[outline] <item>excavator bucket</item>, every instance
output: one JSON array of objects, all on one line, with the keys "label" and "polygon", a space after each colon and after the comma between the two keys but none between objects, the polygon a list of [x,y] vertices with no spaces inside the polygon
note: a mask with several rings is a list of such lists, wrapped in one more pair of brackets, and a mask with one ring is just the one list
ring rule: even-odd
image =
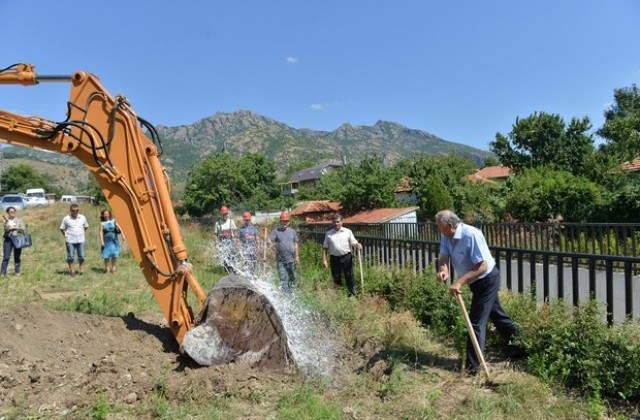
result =
[{"label": "excavator bucket", "polygon": [[288,342],[288,338],[281,320],[274,307],[264,295],[254,288],[248,280],[239,276],[231,275],[222,278],[209,293],[199,318],[200,324],[188,331],[182,343],[182,350],[200,365],[211,365],[233,363],[241,363],[270,368],[284,368],[295,364]]}]

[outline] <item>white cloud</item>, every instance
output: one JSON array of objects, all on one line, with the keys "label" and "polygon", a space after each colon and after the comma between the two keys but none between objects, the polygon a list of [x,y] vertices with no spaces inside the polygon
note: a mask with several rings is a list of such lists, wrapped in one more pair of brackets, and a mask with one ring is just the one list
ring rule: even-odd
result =
[{"label": "white cloud", "polygon": [[337,107],[339,104],[338,102],[334,102],[332,103],[315,103],[310,105],[310,109],[318,111],[323,111],[328,109]]},{"label": "white cloud", "polygon": [[291,64],[295,64],[298,63],[299,59],[297,57],[289,56],[286,58],[287,63]]}]

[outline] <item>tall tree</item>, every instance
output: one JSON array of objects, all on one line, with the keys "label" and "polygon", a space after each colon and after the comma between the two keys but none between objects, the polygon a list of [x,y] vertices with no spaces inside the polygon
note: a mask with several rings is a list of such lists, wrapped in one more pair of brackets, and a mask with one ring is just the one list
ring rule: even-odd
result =
[{"label": "tall tree", "polygon": [[42,175],[29,165],[23,164],[19,164],[9,168],[1,174],[2,188],[4,191],[23,192],[31,188],[44,188],[46,192],[52,192],[59,193],[59,188],[55,186],[51,177]]},{"label": "tall tree", "polygon": [[491,219],[489,208],[489,192],[483,185],[475,184],[468,182],[467,177],[478,169],[473,162],[462,157],[453,154],[448,156],[437,156],[425,155],[415,158],[411,166],[410,175],[414,192],[418,197],[420,208],[420,218],[424,220],[431,220],[437,211],[450,208],[466,219]]},{"label": "tall tree", "polygon": [[193,167],[189,171],[184,200],[184,205],[190,215],[199,216],[216,211],[222,204],[231,205],[242,203],[246,206],[256,206],[260,209],[266,205],[265,201],[276,198],[279,192],[275,179],[275,164],[260,154],[249,154],[241,157],[225,153],[217,153],[205,157],[200,164]]},{"label": "tall tree", "polygon": [[541,166],[536,168],[528,168],[513,181],[513,188],[507,193],[506,211],[518,220],[530,222],[542,222],[561,216],[563,220],[571,222],[584,222],[589,220],[600,211],[602,201],[601,192],[598,186],[584,177],[574,175],[566,171],[559,171],[546,167]]},{"label": "tall tree", "polygon": [[391,168],[383,167],[383,158],[376,155],[364,159],[357,165],[351,163],[337,171],[333,171],[321,178],[317,186],[316,197],[340,201],[345,212],[388,207],[393,207],[397,205],[395,197],[395,187],[398,180],[396,172]]},{"label": "tall tree", "polygon": [[567,127],[564,121],[559,115],[540,112],[523,119],[517,118],[512,130],[507,136],[497,133],[495,141],[490,143],[490,150],[497,155],[501,163],[519,173],[524,169],[545,166],[558,170],[568,171],[577,175],[584,174],[589,171],[593,155],[595,151],[593,137],[588,131],[592,128],[589,118],[585,117],[581,119],[573,118]]},{"label": "tall tree", "polygon": [[609,156],[614,155],[619,163],[626,160],[631,160],[640,156],[640,90],[637,85],[633,84],[632,86],[614,90],[614,103],[604,113],[605,119],[605,123],[596,133],[607,141],[603,148],[603,152]]}]

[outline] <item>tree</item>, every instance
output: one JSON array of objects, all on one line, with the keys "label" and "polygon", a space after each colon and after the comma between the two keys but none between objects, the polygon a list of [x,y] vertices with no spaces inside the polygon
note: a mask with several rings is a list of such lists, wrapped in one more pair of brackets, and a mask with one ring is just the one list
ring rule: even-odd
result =
[{"label": "tree", "polygon": [[398,178],[392,169],[384,167],[382,157],[375,155],[364,159],[357,165],[351,163],[339,170],[333,171],[321,178],[317,185],[316,197],[332,200],[340,202],[345,212],[351,212],[370,209],[392,207],[397,205],[395,197],[395,188]]},{"label": "tree", "polygon": [[518,173],[524,169],[545,166],[558,170],[568,171],[579,176],[589,171],[593,155],[595,151],[593,137],[587,132],[592,128],[588,116],[581,119],[573,118],[567,127],[564,121],[559,115],[540,112],[523,119],[517,118],[512,130],[507,136],[497,133],[495,141],[490,143],[490,150],[497,155],[501,163]]},{"label": "tree", "polygon": [[513,185],[507,196],[506,203],[506,211],[518,220],[529,222],[543,222],[561,216],[564,221],[573,222],[584,222],[591,219],[598,212],[602,202],[601,192],[598,186],[584,177],[574,175],[566,171],[559,171],[546,167],[526,168],[523,173],[513,181]]},{"label": "tree", "polygon": [[241,157],[225,153],[217,153],[205,157],[202,162],[189,170],[184,200],[184,205],[189,214],[197,217],[211,212],[215,213],[220,206],[241,204],[251,210],[265,207],[268,201],[276,199],[280,193],[275,180],[275,164],[263,155],[259,154],[248,154]]},{"label": "tree", "polygon": [[602,150],[607,156],[615,155],[619,163],[637,158],[640,152],[640,90],[636,84],[631,85],[633,86],[614,90],[614,104],[604,112],[605,122],[601,128],[596,133],[608,142],[603,146]]},{"label": "tree", "polygon": [[[457,155],[443,156],[422,155],[414,159],[410,172],[413,189],[418,197],[420,208],[419,217],[424,220],[431,220],[437,211],[448,208],[456,212],[466,219],[493,219],[492,212],[489,203],[489,191],[485,186],[469,182],[466,177],[475,172],[477,168],[473,162]],[[444,185],[445,191],[441,191]]]},{"label": "tree", "polygon": [[43,188],[47,192],[58,192],[58,188],[53,183],[54,180],[49,176],[42,175],[35,171],[31,166],[24,164],[19,164],[9,168],[2,173],[2,188],[4,191],[23,192],[31,188]]}]

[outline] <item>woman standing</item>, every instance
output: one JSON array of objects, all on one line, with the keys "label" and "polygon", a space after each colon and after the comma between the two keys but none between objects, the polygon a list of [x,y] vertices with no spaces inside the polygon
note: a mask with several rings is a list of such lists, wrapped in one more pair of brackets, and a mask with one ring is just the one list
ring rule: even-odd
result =
[{"label": "woman standing", "polygon": [[3,215],[4,219],[4,229],[3,258],[0,273],[1,275],[6,276],[12,249],[14,252],[14,259],[15,267],[14,271],[16,276],[20,276],[21,256],[22,249],[14,247],[11,237],[19,233],[24,233],[24,227],[20,218],[16,217],[16,207],[11,206],[6,209],[6,215]]},{"label": "woman standing", "polygon": [[114,219],[111,218],[110,211],[104,209],[101,213],[101,222],[99,226],[100,239],[101,243],[101,255],[104,260],[105,268],[105,272],[111,273],[115,273],[117,259],[120,255],[120,249],[118,235],[121,231],[119,226]]}]

